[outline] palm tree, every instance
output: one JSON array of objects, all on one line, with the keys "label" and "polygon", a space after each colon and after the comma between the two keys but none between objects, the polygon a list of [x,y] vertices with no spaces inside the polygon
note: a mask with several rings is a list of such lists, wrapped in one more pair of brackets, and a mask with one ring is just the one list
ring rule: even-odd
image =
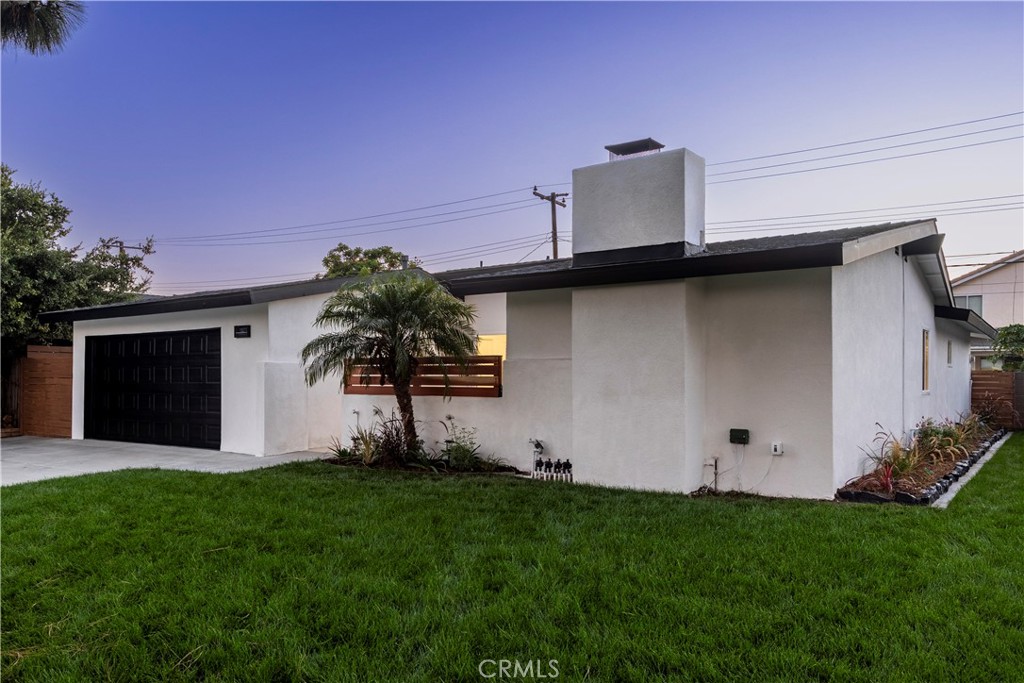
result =
[{"label": "palm tree", "polygon": [[21,1],[3,0],[0,4],[0,32],[3,46],[14,45],[22,48],[31,54],[54,53],[60,51],[69,38],[71,33],[83,23],[85,11],[84,3],[74,0],[51,0],[47,3],[36,0]]},{"label": "palm tree", "polygon": [[444,365],[443,357],[450,357],[463,365],[475,349],[476,337],[473,327],[474,315],[473,307],[452,296],[438,282],[420,273],[404,272],[398,275],[367,280],[341,288],[325,302],[314,323],[318,327],[333,330],[320,335],[304,347],[302,354],[307,385],[312,385],[334,372],[348,380],[353,361],[367,365],[359,380],[369,385],[369,372],[379,373],[382,384],[388,383],[392,385],[401,418],[406,452],[411,453],[419,448],[413,410],[411,383],[421,358]]}]

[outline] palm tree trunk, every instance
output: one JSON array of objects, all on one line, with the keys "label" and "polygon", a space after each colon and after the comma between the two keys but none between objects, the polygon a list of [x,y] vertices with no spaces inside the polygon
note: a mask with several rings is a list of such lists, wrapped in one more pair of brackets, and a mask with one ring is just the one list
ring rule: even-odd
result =
[{"label": "palm tree trunk", "polygon": [[406,453],[410,454],[418,449],[418,436],[416,430],[411,391],[409,382],[396,382],[393,386],[396,399],[399,411],[402,421]]}]

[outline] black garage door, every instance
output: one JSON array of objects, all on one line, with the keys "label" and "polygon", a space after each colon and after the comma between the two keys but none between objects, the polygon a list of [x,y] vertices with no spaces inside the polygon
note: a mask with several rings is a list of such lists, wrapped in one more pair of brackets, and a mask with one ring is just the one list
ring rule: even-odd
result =
[{"label": "black garage door", "polygon": [[220,449],[221,409],[220,329],[206,329],[147,334],[86,337],[85,437],[88,438]]}]

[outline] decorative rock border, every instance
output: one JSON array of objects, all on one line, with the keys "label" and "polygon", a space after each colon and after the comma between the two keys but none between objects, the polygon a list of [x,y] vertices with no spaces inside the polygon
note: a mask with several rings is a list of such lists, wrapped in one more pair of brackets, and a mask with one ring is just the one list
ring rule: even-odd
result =
[{"label": "decorative rock border", "polygon": [[[954,469],[917,495],[897,491],[892,499],[874,492],[839,489],[836,494],[837,499],[851,502],[872,503],[880,504],[893,502],[908,505],[931,505],[939,503],[938,507],[944,507],[959,488],[953,486],[981,460],[990,457],[1008,434],[1007,429],[999,429],[990,437],[982,442],[966,457],[956,462]],[[953,488],[952,492],[943,503],[941,499]]]}]

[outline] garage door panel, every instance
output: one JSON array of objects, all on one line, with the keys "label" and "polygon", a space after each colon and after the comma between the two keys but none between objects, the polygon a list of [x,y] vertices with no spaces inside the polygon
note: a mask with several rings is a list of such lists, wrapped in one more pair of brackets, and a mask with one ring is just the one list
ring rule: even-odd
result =
[{"label": "garage door panel", "polygon": [[85,437],[220,449],[221,411],[220,329],[209,329],[136,335],[86,337],[87,371]]}]

